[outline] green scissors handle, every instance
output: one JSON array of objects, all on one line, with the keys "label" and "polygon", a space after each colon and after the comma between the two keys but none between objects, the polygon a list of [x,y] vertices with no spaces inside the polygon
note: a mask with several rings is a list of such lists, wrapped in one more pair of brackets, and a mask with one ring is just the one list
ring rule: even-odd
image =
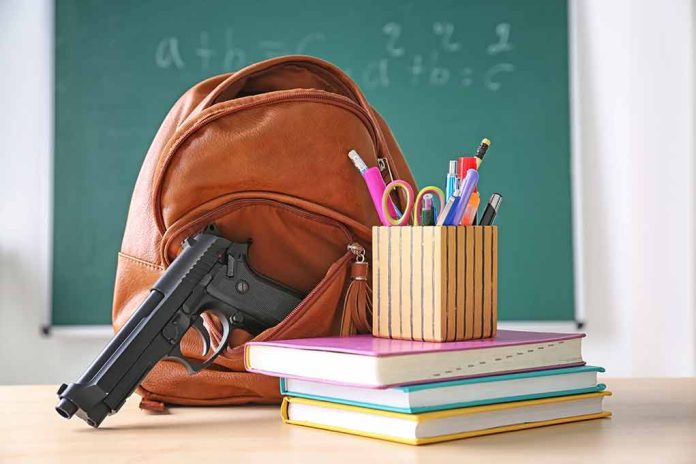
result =
[{"label": "green scissors handle", "polygon": [[[419,226],[424,194],[434,194],[438,199],[438,201],[441,209],[444,205],[445,200],[443,191],[439,188],[434,186],[429,186],[424,188],[419,191],[418,195],[414,199],[414,188],[408,183],[400,179],[389,183],[383,193],[381,206],[385,218],[390,226],[401,226],[408,225],[411,218],[414,226]],[[406,203],[404,211],[402,215],[398,217],[393,217],[389,211],[387,206],[391,193],[398,189],[402,189],[406,197]]]}]

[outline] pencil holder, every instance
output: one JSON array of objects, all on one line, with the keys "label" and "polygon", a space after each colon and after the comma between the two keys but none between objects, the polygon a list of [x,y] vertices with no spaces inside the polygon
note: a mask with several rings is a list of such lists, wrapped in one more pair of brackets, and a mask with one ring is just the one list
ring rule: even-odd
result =
[{"label": "pencil holder", "polygon": [[373,227],[373,278],[374,300],[372,332],[375,337],[442,342],[495,337],[497,326],[497,249],[498,235],[497,226],[415,226],[411,227]]}]

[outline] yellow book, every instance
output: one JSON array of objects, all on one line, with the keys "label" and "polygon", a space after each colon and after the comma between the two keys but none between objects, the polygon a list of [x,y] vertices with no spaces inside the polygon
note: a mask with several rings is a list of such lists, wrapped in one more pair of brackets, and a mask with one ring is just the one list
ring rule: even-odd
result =
[{"label": "yellow book", "polygon": [[285,423],[317,428],[414,445],[426,444],[497,433],[600,418],[611,416],[610,412],[602,410],[602,399],[611,392],[593,393],[463,408],[414,414],[399,413],[301,398],[285,397],[280,412]]}]

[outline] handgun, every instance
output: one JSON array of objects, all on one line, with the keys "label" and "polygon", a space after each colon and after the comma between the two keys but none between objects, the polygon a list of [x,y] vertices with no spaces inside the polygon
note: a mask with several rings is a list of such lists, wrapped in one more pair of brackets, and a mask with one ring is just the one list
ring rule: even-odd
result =
[{"label": "handgun", "polygon": [[[150,290],[149,294],[105,348],[77,381],[68,385],[64,384],[58,390],[59,401],[55,409],[62,416],[69,419],[75,414],[93,427],[98,427],[106,416],[117,412],[158,361],[168,359],[180,362],[191,375],[209,366],[227,347],[233,328],[240,328],[254,335],[281,322],[301,301],[302,295],[270,279],[256,273],[246,261],[250,243],[235,243],[218,235],[215,226],[211,224],[202,232],[184,241],[181,252]],[[187,358],[181,353],[180,342],[190,327],[199,333],[203,343],[203,357],[212,351],[211,355],[202,361]],[[204,312],[215,317],[222,327],[219,345],[211,347],[210,334],[203,322]]]}]

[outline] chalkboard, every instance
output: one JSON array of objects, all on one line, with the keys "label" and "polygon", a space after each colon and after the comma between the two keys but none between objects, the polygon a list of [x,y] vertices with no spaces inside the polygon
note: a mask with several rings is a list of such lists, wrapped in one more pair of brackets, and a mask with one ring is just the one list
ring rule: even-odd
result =
[{"label": "chalkboard", "polygon": [[143,156],[163,117],[179,95],[197,81],[272,56],[299,53],[322,57],[346,69],[390,124],[420,184],[443,184],[448,159],[471,153],[484,135],[493,142],[481,172],[481,195],[484,202],[494,190],[505,195],[500,214],[499,313],[503,320],[573,320],[574,302],[571,215],[567,4],[565,0],[371,1],[307,0],[209,1],[159,0],[63,0],[56,2],[56,57],[53,299],[52,324],[60,325],[109,323],[115,264],[132,190]]}]

